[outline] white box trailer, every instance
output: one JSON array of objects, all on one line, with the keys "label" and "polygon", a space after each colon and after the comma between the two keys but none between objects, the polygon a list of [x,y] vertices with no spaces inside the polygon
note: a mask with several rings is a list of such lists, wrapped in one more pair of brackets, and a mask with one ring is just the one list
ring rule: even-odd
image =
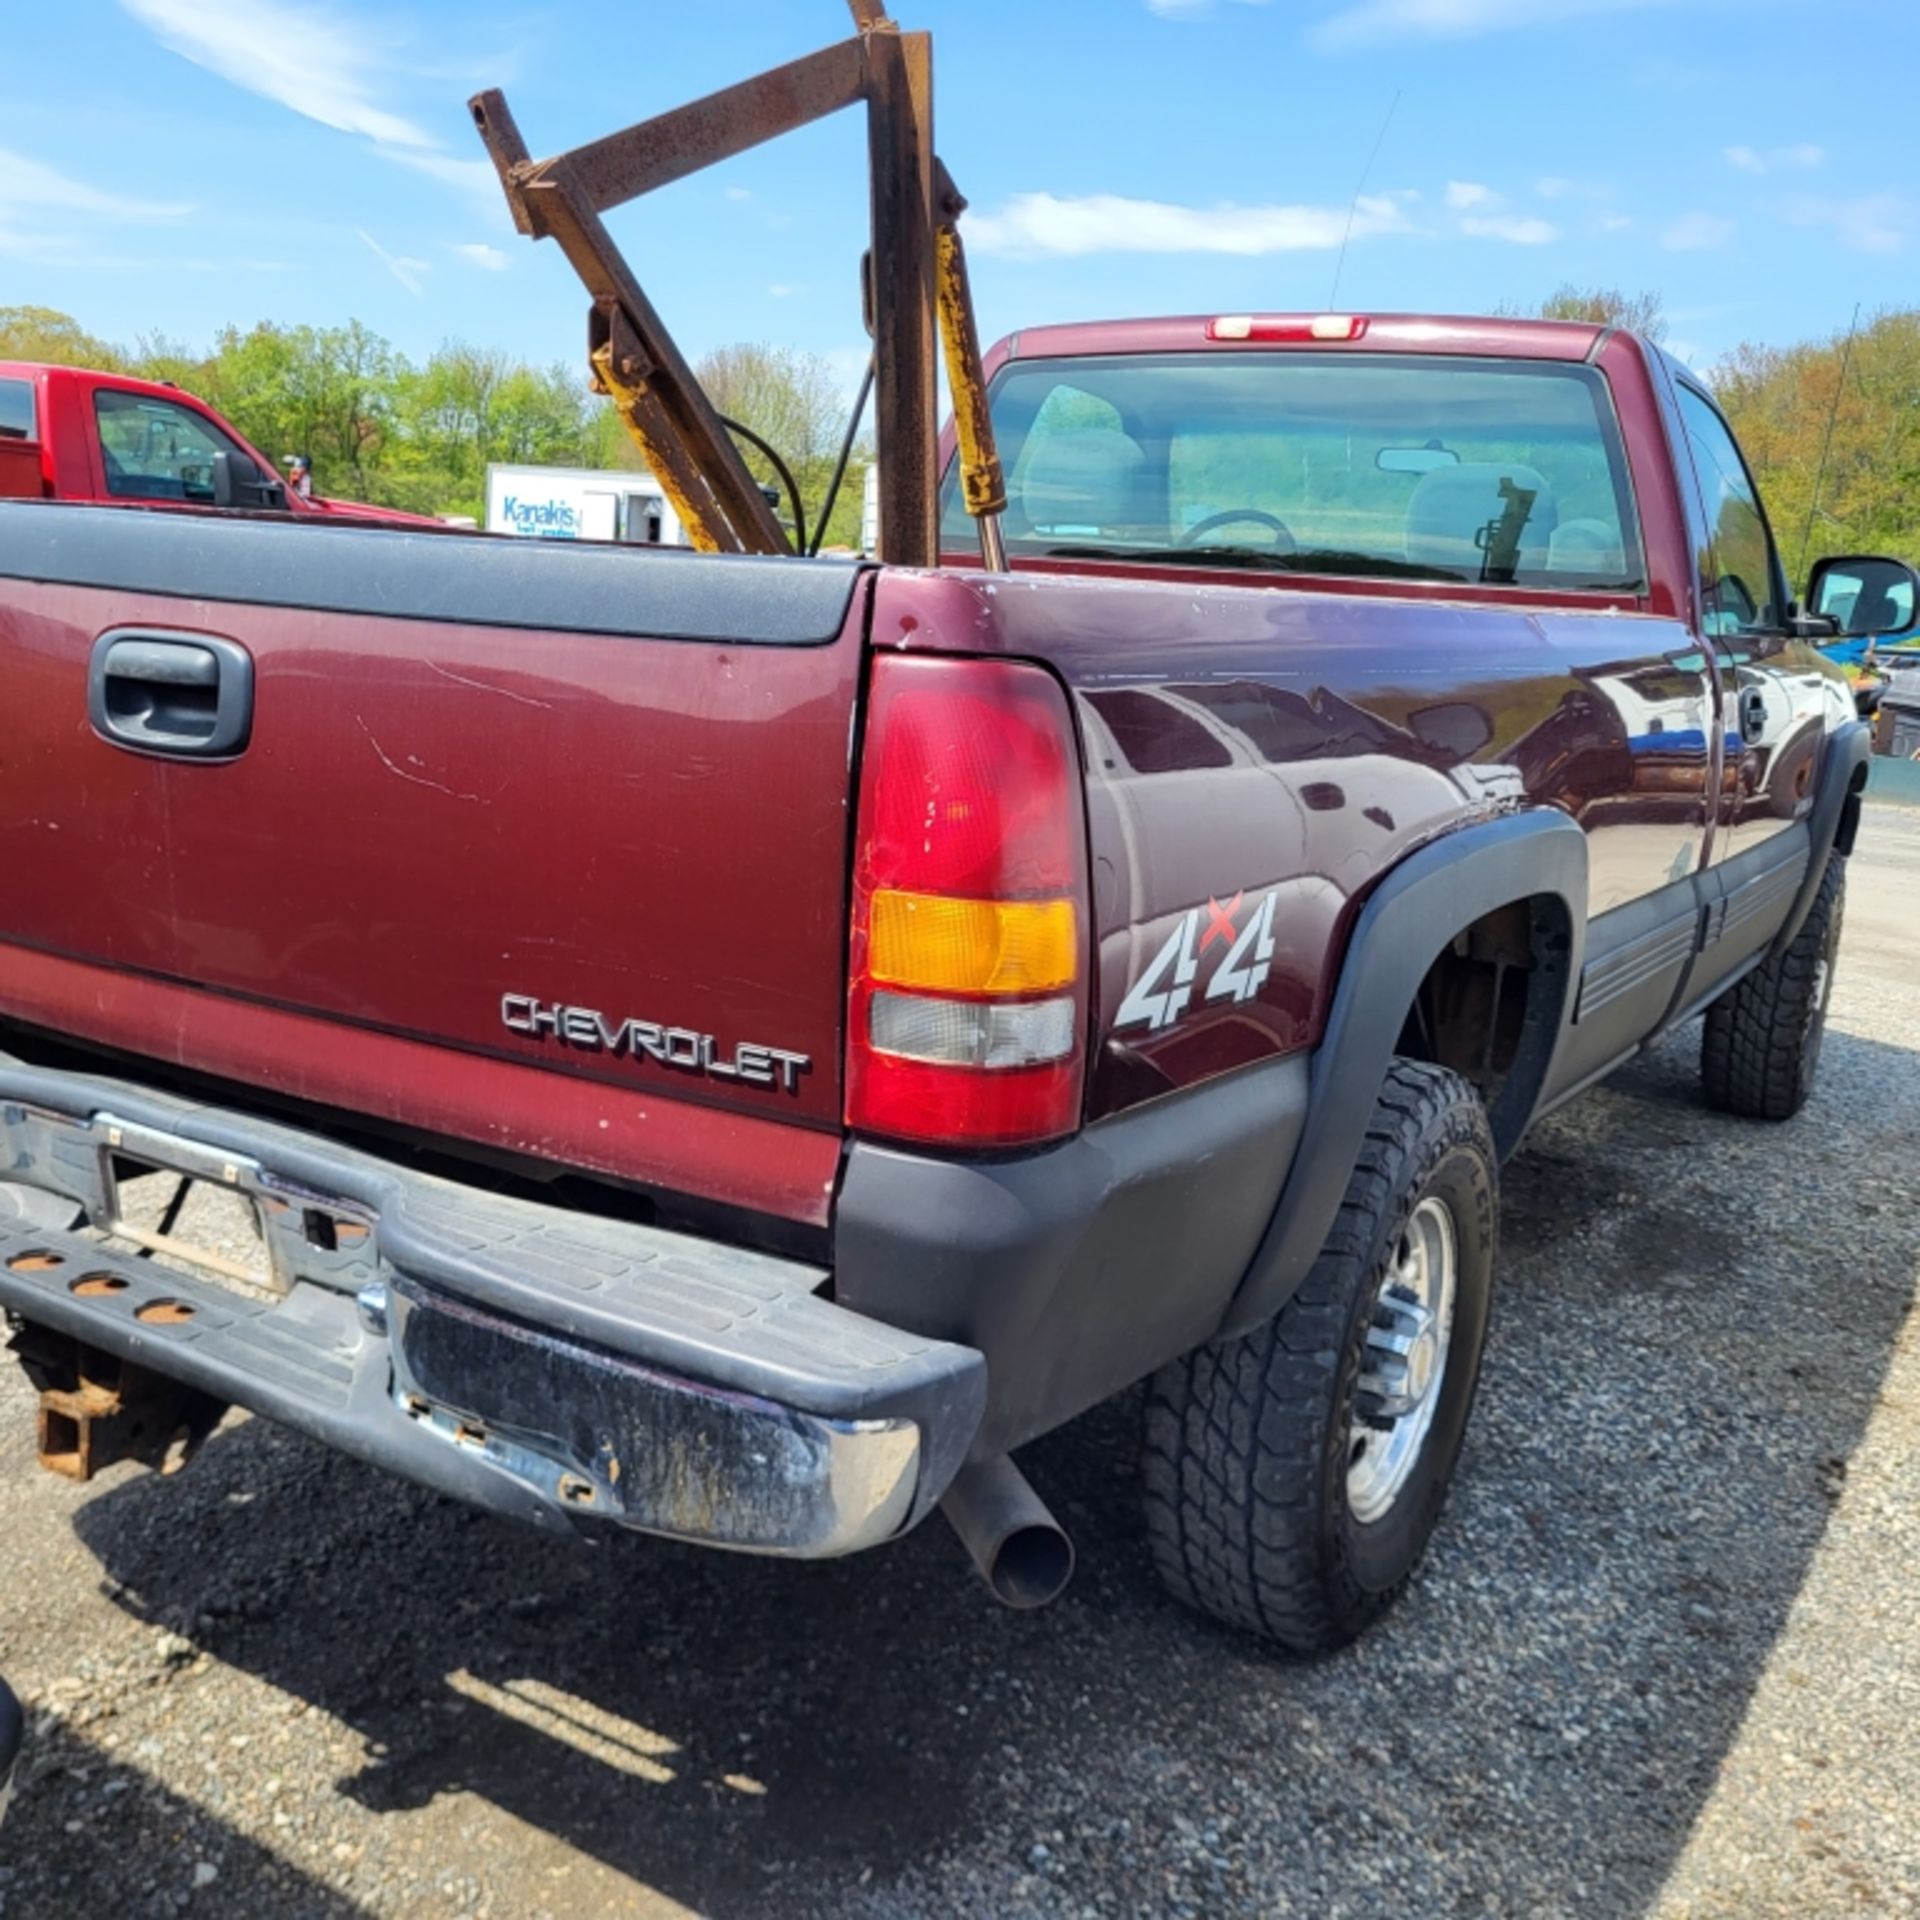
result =
[{"label": "white box trailer", "polygon": [[687,546],[689,541],[660,484],[644,472],[495,464],[488,468],[486,530],[529,538],[607,541],[643,545]]}]

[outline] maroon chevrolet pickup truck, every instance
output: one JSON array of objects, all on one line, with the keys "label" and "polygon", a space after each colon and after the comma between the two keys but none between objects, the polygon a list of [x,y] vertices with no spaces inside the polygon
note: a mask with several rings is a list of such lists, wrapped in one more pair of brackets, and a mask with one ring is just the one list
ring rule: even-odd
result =
[{"label": "maroon chevrolet pickup truck", "polygon": [[[1695,376],[1640,338],[1587,325],[1320,315],[1131,322],[1026,332],[989,355],[993,419],[1009,469],[1008,572],[985,573],[950,477],[943,566],[925,571],[25,504],[0,507],[0,1144],[0,1297],[42,1396],[42,1454],[77,1473],[125,1453],[175,1461],[235,1402],[461,1498],[553,1528],[628,1528],[768,1554],[835,1556],[896,1539],[942,1505],[1005,1599],[1050,1598],[1072,1554],[1009,1453],[1140,1381],[1147,1538],[1175,1593],[1299,1650],[1347,1640],[1392,1602],[1426,1545],[1461,1447],[1492,1306],[1500,1165],[1538,1117],[1703,1010],[1707,1099],[1757,1119],[1795,1113],[1815,1071],[1867,748],[1845,681],[1815,650],[1732,434]],[[252,1216],[257,1258],[212,1246],[128,1203],[157,1174],[224,1193]]]}]

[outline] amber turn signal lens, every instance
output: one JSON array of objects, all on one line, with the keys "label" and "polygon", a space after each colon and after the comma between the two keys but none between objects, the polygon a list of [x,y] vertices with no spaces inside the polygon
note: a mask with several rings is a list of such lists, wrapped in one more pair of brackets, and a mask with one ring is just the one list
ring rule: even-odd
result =
[{"label": "amber turn signal lens", "polygon": [[1063,899],[1044,901],[979,901],[881,888],[872,895],[868,973],[871,981],[925,991],[1018,996],[1070,987],[1078,974],[1078,929],[1074,901]]}]

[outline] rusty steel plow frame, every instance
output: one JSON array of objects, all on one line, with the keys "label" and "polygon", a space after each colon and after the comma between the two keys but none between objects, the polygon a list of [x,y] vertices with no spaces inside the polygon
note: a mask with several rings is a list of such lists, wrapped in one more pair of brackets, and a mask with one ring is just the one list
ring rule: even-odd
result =
[{"label": "rusty steel plow frame", "polygon": [[785,553],[789,540],[724,425],[602,221],[609,209],[849,107],[865,103],[869,135],[872,240],[866,267],[866,307],[874,344],[881,559],[931,567],[938,552],[936,333],[943,345],[954,404],[965,504],[979,525],[983,560],[1004,568],[999,518],[1005,507],[1004,479],[994,447],[958,219],[965,205],[933,150],[931,35],[902,32],[874,0],[849,0],[857,32],[846,40],[635,126],[545,160],[532,160],[500,91],[480,93],[469,104],[522,234],[555,238],[592,296],[588,347],[596,388],[609,394],[696,546],[711,552]]}]

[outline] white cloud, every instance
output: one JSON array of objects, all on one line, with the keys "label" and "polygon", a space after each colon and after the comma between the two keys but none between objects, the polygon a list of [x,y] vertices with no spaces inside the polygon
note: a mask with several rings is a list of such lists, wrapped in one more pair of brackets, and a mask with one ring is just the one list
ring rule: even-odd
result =
[{"label": "white cloud", "polygon": [[1472,237],[1494,239],[1513,244],[1530,246],[1547,244],[1558,238],[1558,230],[1551,222],[1532,216],[1491,214],[1463,218],[1460,224],[1461,231]]},{"label": "white cloud", "polygon": [[363,228],[355,231],[365,244],[381,261],[397,281],[410,293],[420,298],[424,292],[424,278],[431,270],[431,263],[410,257],[391,253]]},{"label": "white cloud", "polygon": [[332,13],[288,0],[121,0],[121,5],[172,51],[245,89],[264,96],[337,130],[363,136],[383,146],[429,148],[437,144],[417,124],[378,105],[372,94],[381,60],[364,33]]},{"label": "white cloud", "polygon": [[747,202],[754,198],[752,190],[740,185],[728,185],[723,189],[724,195],[728,200],[736,202]]},{"label": "white cloud", "polygon": [[1723,247],[1732,239],[1735,229],[1733,222],[1701,211],[1694,211],[1683,215],[1668,225],[1660,234],[1660,244],[1665,250],[1677,252],[1711,250]]},{"label": "white cloud", "polygon": [[[1039,192],[1014,195],[996,212],[968,219],[965,236],[974,251],[1017,256],[1052,255],[1074,256],[1108,252],[1207,253],[1256,256],[1282,252],[1337,249],[1347,231],[1348,211],[1344,206],[1219,204],[1201,207],[1107,195],[1063,196]],[[1363,195],[1353,209],[1352,235],[1355,239],[1408,230],[1408,222],[1395,198]]]},{"label": "white cloud", "polygon": [[171,51],[233,84],[332,129],[367,140],[379,155],[487,201],[504,218],[497,177],[488,161],[452,156],[434,135],[381,101],[382,86],[399,70],[375,27],[310,0],[119,0],[122,7]]},{"label": "white cloud", "polygon": [[1878,254],[1891,254],[1905,251],[1916,231],[1916,214],[1913,205],[1894,193],[1881,192],[1849,200],[1800,195],[1787,202],[1786,216],[1794,225],[1830,227],[1841,244],[1853,250]]},{"label": "white cloud", "polygon": [[1345,51],[1408,39],[1464,39],[1507,30],[1560,25],[1575,17],[1605,15],[1675,4],[1679,0],[1557,0],[1552,7],[1542,7],[1537,0],[1361,0],[1334,13],[1314,29],[1310,39],[1325,51]]},{"label": "white cloud", "polygon": [[1447,208],[1460,216],[1457,230],[1468,237],[1494,239],[1518,245],[1543,245],[1558,238],[1558,229],[1545,219],[1506,212],[1507,197],[1482,183],[1448,180],[1443,198]]},{"label": "white cloud", "polygon": [[1605,213],[1599,216],[1597,224],[1601,231],[1611,233],[1623,232],[1632,229],[1635,223],[1631,217],[1620,213]]},{"label": "white cloud", "polygon": [[[195,211],[190,203],[153,201],[103,190],[11,149],[0,148],[0,255],[36,263],[113,270],[123,263],[99,247],[100,231],[122,225],[144,226],[180,220]],[[198,270],[183,260],[182,270]]]},{"label": "white cloud", "polygon": [[490,272],[503,272],[510,265],[510,256],[504,251],[489,244],[488,243],[449,243],[448,251],[472,265]]},{"label": "white cloud", "polygon": [[[1188,19],[1198,17],[1213,11],[1215,0],[1145,0],[1148,9],[1157,16],[1170,19]],[[1267,5],[1269,0],[1234,0],[1234,4],[1253,5]]]},{"label": "white cloud", "polygon": [[5,148],[0,148],[0,217],[32,206],[125,221],[174,220],[195,211],[191,203],[161,203],[108,192],[62,173],[44,163]]},{"label": "white cloud", "polygon": [[1556,175],[1543,177],[1535,181],[1533,191],[1537,197],[1549,201],[1577,201],[1591,204],[1604,203],[1612,197],[1612,188],[1605,183],[1577,178]]},{"label": "white cloud", "polygon": [[461,159],[444,153],[382,147],[375,147],[381,157],[401,164],[475,197],[504,221],[508,219],[497,173],[489,159]]},{"label": "white cloud", "polygon": [[1760,151],[1749,145],[1732,145],[1723,149],[1723,157],[1734,169],[1762,176],[1779,171],[1815,169],[1823,165],[1827,157],[1824,149],[1812,143],[1802,143]]}]

